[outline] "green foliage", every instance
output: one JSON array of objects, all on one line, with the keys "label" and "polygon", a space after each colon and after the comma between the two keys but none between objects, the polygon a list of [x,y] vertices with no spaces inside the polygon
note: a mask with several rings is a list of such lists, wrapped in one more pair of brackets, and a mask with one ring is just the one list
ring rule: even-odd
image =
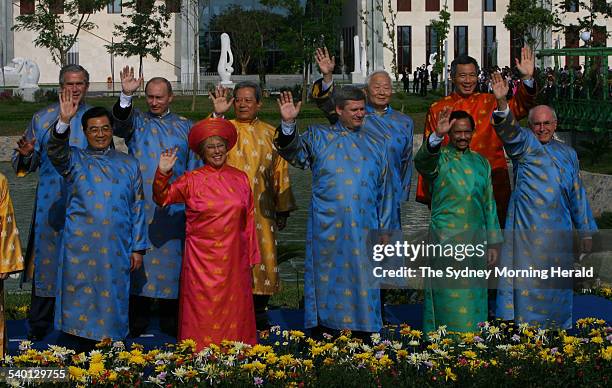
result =
[{"label": "green foliage", "polygon": [[602,212],[600,216],[596,218],[596,222],[599,229],[612,229],[612,212]]},{"label": "green foliage", "polygon": [[285,23],[283,16],[266,10],[246,10],[238,5],[232,5],[221,14],[215,16],[211,21],[211,30],[228,33],[231,39],[232,51],[241,67],[241,74],[247,74],[247,69],[251,60],[258,60],[258,68],[262,70],[267,49],[266,43],[272,42],[276,39],[278,32],[278,26],[283,25]]},{"label": "green foliage", "polygon": [[308,67],[313,60],[315,48],[324,45],[333,52],[335,48],[339,47],[340,27],[340,19],[343,0],[311,0],[304,3],[299,0],[260,0],[261,4],[270,7],[279,7],[287,13],[282,25],[275,26],[278,30],[278,45],[287,54],[280,63],[279,72],[298,73]]},{"label": "green foliage", "polygon": [[154,0],[137,0],[123,3],[122,6],[131,11],[128,15],[122,13],[123,23],[115,26],[114,36],[123,40],[120,42],[105,46],[110,53],[127,57],[136,56],[140,57],[140,72],[142,75],[142,59],[149,56],[158,61],[162,58],[161,50],[170,44],[167,40],[171,36],[171,32],[167,25],[171,15],[168,11],[167,13],[165,4],[155,5]]},{"label": "green foliage", "polygon": [[589,140],[580,141],[578,145],[577,150],[581,157],[586,159],[587,163],[590,165],[594,165],[598,163],[604,155],[610,151],[611,142],[609,134],[607,132],[603,133],[593,133]]},{"label": "green foliage", "polygon": [[612,3],[608,4],[609,0],[591,0],[587,1],[563,0],[557,3],[557,9],[561,10],[560,15],[565,14],[567,8],[570,3],[578,3],[579,10],[588,12],[583,16],[578,15],[577,20],[577,24],[569,23],[565,23],[559,27],[566,31],[589,31],[592,33],[596,26],[596,21],[601,21],[605,24],[605,19],[612,17]]},{"label": "green foliage", "polygon": [[434,71],[438,74],[443,74],[444,70],[444,59],[445,55],[444,48],[444,42],[447,38],[450,30],[450,21],[451,15],[448,11],[448,8],[446,2],[443,7],[439,13],[439,18],[436,20],[432,19],[430,22],[433,30],[435,31],[437,39],[437,52],[436,61],[434,65]]},{"label": "green foliage", "polygon": [[539,33],[553,27],[559,26],[560,22],[556,14],[546,7],[538,0],[511,0],[508,5],[506,14],[503,19],[503,23],[507,29],[516,34],[523,37],[524,41],[531,47],[536,47],[538,43]]},{"label": "green foliage", "polygon": [[[66,55],[77,40],[81,30],[91,30],[97,28],[96,24],[89,20],[91,14],[100,10],[105,7],[109,0],[63,0],[63,14],[54,13],[57,2],[53,0],[37,0],[34,14],[23,14],[16,17],[16,22],[12,29],[18,31],[28,30],[36,32],[34,42],[35,46],[47,48],[50,52],[52,61],[60,66],[66,63]],[[65,26],[70,25],[75,27],[74,32],[67,32]]]},{"label": "green foliage", "polygon": [[399,71],[397,63],[397,40],[396,36],[397,30],[396,25],[397,15],[397,11],[394,11],[391,0],[387,0],[386,6],[387,10],[387,14],[385,14],[383,0],[376,0],[373,9],[381,14],[384,27],[384,34],[378,29],[371,25],[369,17],[371,11],[364,10],[359,16],[362,22],[369,28],[374,31],[379,44],[391,52],[391,68],[396,80],[399,80]]}]

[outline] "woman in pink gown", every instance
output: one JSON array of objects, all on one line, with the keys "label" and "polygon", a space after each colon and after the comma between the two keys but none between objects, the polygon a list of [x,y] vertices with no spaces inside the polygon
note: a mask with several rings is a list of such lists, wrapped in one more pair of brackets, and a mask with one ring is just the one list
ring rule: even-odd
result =
[{"label": "woman in pink gown", "polygon": [[256,344],[257,338],[252,293],[251,267],[261,261],[255,227],[253,198],[247,174],[226,164],[227,152],[236,144],[237,136],[235,127],[227,119],[209,118],[194,124],[189,134],[189,147],[205,161],[205,166],[185,174],[172,182],[172,168],[176,160],[175,150],[168,150],[162,154],[153,185],[153,198],[158,205],[163,206],[175,203],[184,203],[186,207],[186,243],[181,275],[179,303],[179,340],[190,338],[196,340],[198,350],[212,343],[218,344],[223,340],[241,341],[250,344]]}]

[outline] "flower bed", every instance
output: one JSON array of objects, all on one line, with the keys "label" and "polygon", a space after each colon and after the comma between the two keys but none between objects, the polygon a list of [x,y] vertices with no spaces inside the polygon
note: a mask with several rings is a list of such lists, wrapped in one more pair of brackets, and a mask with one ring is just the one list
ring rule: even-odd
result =
[{"label": "flower bed", "polygon": [[3,365],[13,367],[54,366],[68,368],[72,385],[81,386],[172,386],[228,386],[358,387],[455,385],[494,386],[572,386],[576,385],[609,386],[612,373],[612,329],[602,320],[587,318],[578,321],[576,333],[570,335],[566,331],[552,332],[522,324],[482,323],[478,333],[450,333],[443,327],[425,337],[422,332],[405,325],[387,327],[382,335],[374,334],[368,343],[352,338],[349,331],[335,337],[327,336],[321,341],[308,338],[300,331],[282,331],[277,326],[264,336],[265,345],[249,346],[241,343],[229,342],[207,348],[198,353],[194,352],[195,342],[190,340],[146,352],[139,344],[127,350],[122,342],[102,341],[91,353],[75,355],[72,350],[50,345],[48,350],[38,351],[30,349],[30,342],[22,342],[19,355],[7,357]]}]

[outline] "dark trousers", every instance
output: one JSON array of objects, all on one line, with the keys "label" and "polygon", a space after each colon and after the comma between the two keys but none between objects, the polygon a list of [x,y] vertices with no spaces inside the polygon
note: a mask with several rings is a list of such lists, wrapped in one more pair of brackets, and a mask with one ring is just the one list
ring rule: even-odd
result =
[{"label": "dark trousers", "polygon": [[[130,336],[137,337],[146,331],[150,323],[152,311],[152,305],[156,299],[142,296],[131,295],[129,303],[129,316]],[[177,337],[178,331],[178,299],[157,299],[157,304],[159,312],[159,322],[161,331],[173,337]]]},{"label": "dark trousers", "polygon": [[31,304],[28,318],[28,322],[30,330],[30,334],[33,334],[37,336],[44,336],[53,329],[54,317],[55,297],[44,297],[36,295],[35,284],[34,277],[32,281]]},{"label": "dark trousers", "polygon": [[84,353],[88,353],[96,348],[96,345],[99,341],[77,336],[75,335],[64,332],[62,331],[60,339],[63,344],[72,349],[77,353],[75,354]]},{"label": "dark trousers", "polygon": [[254,308],[256,320],[256,324],[257,330],[267,330],[270,328],[270,324],[268,320],[267,313],[267,307],[270,297],[269,295],[257,295],[253,295]]}]

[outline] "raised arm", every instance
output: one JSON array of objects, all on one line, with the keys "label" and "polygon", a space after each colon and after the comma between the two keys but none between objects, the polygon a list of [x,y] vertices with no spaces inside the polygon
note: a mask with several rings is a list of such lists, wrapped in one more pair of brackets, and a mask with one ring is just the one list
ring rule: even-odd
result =
[{"label": "raised arm", "polygon": [[75,116],[78,109],[78,104],[73,101],[71,93],[60,93],[60,113],[59,122],[53,128],[47,147],[47,151],[49,159],[55,168],[61,176],[66,177],[70,171],[70,157],[71,153],[69,141],[70,128],[69,124],[72,118]]},{"label": "raised arm", "polygon": [[330,124],[335,124],[338,120],[338,116],[335,110],[335,105],[331,97],[334,91],[333,76],[333,71],[335,67],[335,57],[330,55],[326,47],[321,48],[317,48],[315,52],[315,59],[323,76],[324,77],[314,82],[311,92],[311,95],[317,106],[325,115]]},{"label": "raised arm", "polygon": [[143,76],[136,78],[134,75],[134,67],[125,66],[120,72],[122,91],[120,97],[114,105],[112,110],[112,114],[114,119],[113,132],[114,135],[128,140],[132,135],[135,129],[134,126],[134,117],[132,105],[132,96],[138,89],[143,81]]},{"label": "raised arm", "polygon": [[173,175],[172,170],[177,160],[176,149],[166,150],[161,153],[158,167],[156,171],[153,186],[153,199],[156,204],[162,207],[174,203],[185,203],[187,198],[188,184],[187,175],[181,176],[170,185],[170,180]]},{"label": "raised arm", "polygon": [[535,56],[532,50],[528,47],[523,47],[521,50],[521,58],[515,58],[515,65],[520,74],[522,82],[520,84],[516,94],[509,101],[509,106],[515,118],[519,120],[527,116],[530,109],[535,106],[535,99],[537,90],[533,76],[535,69]]},{"label": "raised arm", "polygon": [[40,164],[40,155],[41,149],[40,144],[36,144],[36,132],[35,128],[39,128],[41,125],[41,118],[37,112],[32,119],[28,127],[22,137],[17,141],[17,146],[14,150],[12,157],[12,166],[17,176],[21,177],[37,170]]},{"label": "raised arm", "polygon": [[445,136],[447,135],[456,119],[450,120],[450,116],[452,112],[452,107],[447,106],[440,112],[435,131],[428,136],[424,141],[415,158],[415,167],[422,177],[429,182],[431,182],[438,176],[438,164],[442,142]]},{"label": "raised arm", "polygon": [[280,156],[286,160],[295,167],[303,169],[311,167],[312,153],[308,134],[298,135],[296,125],[296,119],[300,110],[301,102],[294,104],[291,92],[283,92],[277,100],[281,115],[281,125],[277,128],[274,143]]}]

